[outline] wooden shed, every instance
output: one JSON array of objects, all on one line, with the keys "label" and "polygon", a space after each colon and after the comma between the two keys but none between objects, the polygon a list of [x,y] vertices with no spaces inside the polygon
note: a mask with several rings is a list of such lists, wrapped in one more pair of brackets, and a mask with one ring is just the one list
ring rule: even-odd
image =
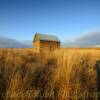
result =
[{"label": "wooden shed", "polygon": [[33,44],[34,46],[34,50],[37,52],[39,52],[43,50],[54,51],[52,50],[56,49],[60,48],[60,41],[58,37],[56,36],[45,34],[36,33],[34,37]]}]

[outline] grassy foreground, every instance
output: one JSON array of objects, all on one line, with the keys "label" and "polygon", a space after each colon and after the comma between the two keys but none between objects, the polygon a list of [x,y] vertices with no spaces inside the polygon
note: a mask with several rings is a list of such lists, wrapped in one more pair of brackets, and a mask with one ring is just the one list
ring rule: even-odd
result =
[{"label": "grassy foreground", "polygon": [[32,49],[0,49],[0,100],[12,100],[10,99],[21,100],[90,100],[88,99],[96,100],[97,98],[96,92],[97,90],[95,64],[96,64],[96,60],[100,60],[100,50],[98,49],[65,49],[57,50],[53,52],[46,52],[38,54],[34,53]]}]

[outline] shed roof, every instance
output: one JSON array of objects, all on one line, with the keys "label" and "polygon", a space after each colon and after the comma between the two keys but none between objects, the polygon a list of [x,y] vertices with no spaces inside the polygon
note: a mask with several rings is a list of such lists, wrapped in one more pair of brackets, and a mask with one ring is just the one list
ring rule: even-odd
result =
[{"label": "shed roof", "polygon": [[39,40],[49,41],[53,41],[60,42],[59,38],[57,36],[45,34],[43,34],[37,33],[35,34],[39,36]]}]

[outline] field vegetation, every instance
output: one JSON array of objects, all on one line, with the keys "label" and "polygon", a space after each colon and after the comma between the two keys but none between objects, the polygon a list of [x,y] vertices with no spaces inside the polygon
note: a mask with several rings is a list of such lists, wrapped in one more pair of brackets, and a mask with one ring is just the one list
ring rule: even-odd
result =
[{"label": "field vegetation", "polygon": [[35,52],[31,49],[0,49],[0,100],[94,100],[98,99],[97,96],[97,76],[95,66],[97,60],[100,60],[100,49],[91,49],[93,48],[85,49],[74,49],[70,48],[72,49],[62,49],[51,52],[33,53]]}]

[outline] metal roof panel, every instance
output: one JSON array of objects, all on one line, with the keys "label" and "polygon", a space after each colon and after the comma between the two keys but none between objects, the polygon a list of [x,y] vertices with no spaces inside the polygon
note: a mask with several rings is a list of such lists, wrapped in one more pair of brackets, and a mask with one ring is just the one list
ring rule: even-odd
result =
[{"label": "metal roof panel", "polygon": [[39,37],[39,40],[52,41],[60,42],[60,41],[58,37],[53,35],[43,34],[37,33]]}]

